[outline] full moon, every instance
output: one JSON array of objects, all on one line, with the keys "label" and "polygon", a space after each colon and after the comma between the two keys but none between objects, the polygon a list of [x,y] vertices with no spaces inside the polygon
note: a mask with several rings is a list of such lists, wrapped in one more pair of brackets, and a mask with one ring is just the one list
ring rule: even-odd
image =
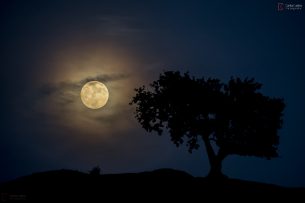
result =
[{"label": "full moon", "polygon": [[98,109],[106,105],[107,102],[109,97],[109,93],[107,87],[102,83],[98,81],[91,81],[89,82],[88,82],[82,87],[80,95],[82,101],[85,106],[91,109]]}]

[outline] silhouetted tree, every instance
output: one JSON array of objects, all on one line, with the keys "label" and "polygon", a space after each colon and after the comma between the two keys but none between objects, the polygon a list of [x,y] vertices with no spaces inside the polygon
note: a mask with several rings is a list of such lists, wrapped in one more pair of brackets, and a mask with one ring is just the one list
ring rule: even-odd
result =
[{"label": "silhouetted tree", "polygon": [[135,89],[136,93],[130,104],[136,104],[136,109],[135,116],[144,129],[149,132],[156,131],[160,136],[163,132],[165,128],[168,131],[174,144],[179,147],[185,140],[191,153],[193,149],[198,149],[200,144],[199,139],[203,140],[211,168],[210,167],[209,177],[219,177],[223,176],[221,171],[223,158],[231,154],[244,155],[261,157],[269,159],[278,156],[277,149],[279,142],[277,131],[282,125],[282,113],[285,107],[283,99],[272,98],[265,96],[258,91],[262,85],[254,81],[254,79],[247,79],[231,78],[227,84],[223,84],[217,79],[213,79],[195,78],[186,73],[182,75],[178,72],[167,71],[160,75],[159,79],[155,81],[147,89],[145,86]]}]

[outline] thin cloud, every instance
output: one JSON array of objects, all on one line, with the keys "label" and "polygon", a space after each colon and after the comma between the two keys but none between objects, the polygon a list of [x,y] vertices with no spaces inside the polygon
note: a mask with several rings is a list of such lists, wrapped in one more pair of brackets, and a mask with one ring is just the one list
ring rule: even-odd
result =
[{"label": "thin cloud", "polygon": [[100,28],[101,28],[103,33],[107,35],[114,36],[120,36],[133,35],[145,31],[144,27],[140,25],[142,24],[135,18],[133,18],[129,16],[123,16],[121,15],[117,16],[112,15],[108,16],[100,16],[97,18],[100,24]]},{"label": "thin cloud", "polygon": [[90,76],[79,81],[74,82],[72,81],[67,81],[54,84],[49,83],[42,86],[38,92],[38,97],[44,97],[49,96],[53,94],[59,94],[60,98],[61,98],[69,103],[71,101],[64,96],[73,96],[77,91],[77,95],[78,95],[80,88],[86,83],[93,80],[99,81],[104,83],[108,83],[121,80],[128,78],[128,75],[120,73],[121,74],[110,74],[112,75],[106,74],[101,74],[94,76]]},{"label": "thin cloud", "polygon": [[94,80],[96,80],[102,82],[106,82],[104,83],[116,81],[128,78],[128,75],[124,74],[120,73],[122,74],[110,74],[112,75],[106,74],[100,74],[96,76],[90,76],[80,81],[81,84]]}]

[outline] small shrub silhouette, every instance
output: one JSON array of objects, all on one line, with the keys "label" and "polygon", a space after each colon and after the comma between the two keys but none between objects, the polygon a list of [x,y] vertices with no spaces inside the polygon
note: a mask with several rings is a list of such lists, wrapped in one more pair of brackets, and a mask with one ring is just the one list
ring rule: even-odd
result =
[{"label": "small shrub silhouette", "polygon": [[92,168],[89,172],[90,176],[91,175],[97,176],[101,174],[101,170],[99,166],[96,166]]}]

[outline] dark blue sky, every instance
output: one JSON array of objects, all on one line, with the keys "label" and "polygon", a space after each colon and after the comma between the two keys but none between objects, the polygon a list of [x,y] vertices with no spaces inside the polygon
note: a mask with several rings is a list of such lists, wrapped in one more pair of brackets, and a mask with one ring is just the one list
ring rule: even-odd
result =
[{"label": "dark blue sky", "polygon": [[[217,77],[225,81],[231,76],[254,77],[263,84],[262,92],[269,96],[283,97],[287,105],[284,114],[284,127],[279,132],[280,138],[279,157],[271,161],[252,157],[229,156],[224,162],[224,173],[231,177],[292,186],[305,186],[305,126],[305,61],[305,10],[291,11],[277,11],[277,1],[261,1],[252,2],[240,1],[70,1],[0,1],[1,92],[0,181],[8,180],[19,176],[41,171],[65,168],[87,171],[96,165],[100,165],[104,173],[133,172],[169,167],[184,170],[196,176],[205,176],[210,168],[203,148],[190,155],[185,148],[176,148],[167,136],[148,135],[133,118],[133,108],[128,105],[134,92],[134,88],[156,79],[162,70],[173,70],[188,71],[197,77],[208,76]],[[99,79],[109,87],[110,101],[104,109],[96,112],[87,110],[80,102],[79,91],[84,82],[91,79]],[[294,4],[303,3],[299,1],[284,2]]]}]

